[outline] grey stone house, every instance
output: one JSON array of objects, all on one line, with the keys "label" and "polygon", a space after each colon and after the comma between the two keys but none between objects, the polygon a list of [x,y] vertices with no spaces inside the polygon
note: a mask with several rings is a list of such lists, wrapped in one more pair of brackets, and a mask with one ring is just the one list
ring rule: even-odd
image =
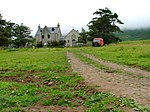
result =
[{"label": "grey stone house", "polygon": [[61,31],[59,23],[56,27],[49,27],[45,26],[44,28],[41,28],[39,24],[38,29],[35,35],[36,43],[37,44],[47,45],[48,44],[55,41],[59,42],[60,40],[64,40],[66,41],[65,46],[71,46],[69,47],[76,46],[77,46],[78,38],[80,36],[78,32],[79,31],[77,31],[73,28],[67,35],[63,37]]},{"label": "grey stone house", "polygon": [[41,28],[39,24],[38,29],[35,35],[36,42],[37,44],[40,43],[44,45],[48,45],[46,44],[53,42],[51,41],[55,41],[59,42],[61,37],[62,37],[61,28],[60,30],[60,25],[59,24],[55,27],[49,27],[45,26],[44,28]]}]

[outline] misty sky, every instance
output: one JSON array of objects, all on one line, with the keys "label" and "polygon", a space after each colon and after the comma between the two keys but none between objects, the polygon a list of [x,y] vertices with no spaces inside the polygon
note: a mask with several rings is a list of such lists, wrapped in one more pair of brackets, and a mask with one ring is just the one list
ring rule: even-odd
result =
[{"label": "misty sky", "polygon": [[59,22],[63,35],[67,33],[73,28],[80,31],[82,27],[87,30],[87,25],[92,19],[94,17],[92,13],[99,9],[107,7],[113,12],[117,13],[119,15],[119,19],[125,24],[120,26],[122,29],[127,28],[137,28],[150,27],[150,0],[0,0],[0,13],[2,14],[3,18],[19,24],[22,23],[29,27],[33,30],[32,34],[34,35],[36,33],[38,25],[39,23],[43,28],[46,24],[49,28],[50,27],[56,26]]}]

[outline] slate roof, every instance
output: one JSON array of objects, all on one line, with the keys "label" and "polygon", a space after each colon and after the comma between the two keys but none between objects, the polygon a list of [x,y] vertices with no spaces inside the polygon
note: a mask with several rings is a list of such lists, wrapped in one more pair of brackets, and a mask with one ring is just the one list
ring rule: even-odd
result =
[{"label": "slate roof", "polygon": [[[45,27],[48,29],[49,33],[53,34],[57,34],[59,31],[59,27]],[[44,28],[40,28],[40,30],[39,28],[35,35],[36,36],[40,35],[41,33],[41,29],[43,33]]]},{"label": "slate roof", "polygon": [[75,31],[77,33],[79,32],[77,31],[73,28],[64,38],[66,38],[71,32]]},{"label": "slate roof", "polygon": [[59,29],[58,27],[47,27],[49,32],[54,34],[58,33]]}]

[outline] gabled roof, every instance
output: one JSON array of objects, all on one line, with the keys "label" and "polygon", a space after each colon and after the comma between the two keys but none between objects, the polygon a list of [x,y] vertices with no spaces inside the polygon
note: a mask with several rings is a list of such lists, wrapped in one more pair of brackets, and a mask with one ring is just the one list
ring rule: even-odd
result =
[{"label": "gabled roof", "polygon": [[78,31],[77,32],[74,28],[63,38],[66,38],[70,33],[74,31],[75,32],[78,34],[79,34]]},{"label": "gabled roof", "polygon": [[40,28],[40,29],[38,29],[35,35],[35,37],[39,35],[41,35],[41,30],[43,31],[44,28]]},{"label": "gabled roof", "polygon": [[49,33],[53,34],[57,34],[59,32],[60,28],[58,27],[49,27],[45,26],[44,28],[39,28],[36,33],[35,36],[41,35],[41,31],[44,32],[42,31],[46,28],[47,29]]}]

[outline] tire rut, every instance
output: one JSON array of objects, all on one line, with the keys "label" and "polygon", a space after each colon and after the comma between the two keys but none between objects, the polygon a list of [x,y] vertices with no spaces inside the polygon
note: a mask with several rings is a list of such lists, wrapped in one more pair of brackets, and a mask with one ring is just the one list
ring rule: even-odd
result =
[{"label": "tire rut", "polygon": [[133,68],[123,65],[119,65],[115,63],[113,63],[100,59],[98,59],[94,56],[88,54],[82,53],[82,55],[88,58],[92,59],[92,60],[104,65],[105,66],[109,67],[113,69],[119,69],[124,71],[127,72],[140,76],[146,76],[144,77],[150,76],[150,72],[142,70],[138,68]]},{"label": "tire rut", "polygon": [[[102,70],[96,68],[81,61],[72,53],[68,52],[67,54],[69,61],[72,66],[73,71],[76,72],[80,73],[83,77],[84,78],[86,83],[90,86],[100,86],[100,88],[97,88],[98,91],[109,92],[122,97],[126,97],[134,99],[137,103],[142,104],[148,107],[150,107],[150,84],[149,82],[150,80],[146,78],[138,78],[134,76],[134,77],[131,75],[125,74],[107,73]],[[121,66],[119,65],[118,65],[116,66]]]}]

